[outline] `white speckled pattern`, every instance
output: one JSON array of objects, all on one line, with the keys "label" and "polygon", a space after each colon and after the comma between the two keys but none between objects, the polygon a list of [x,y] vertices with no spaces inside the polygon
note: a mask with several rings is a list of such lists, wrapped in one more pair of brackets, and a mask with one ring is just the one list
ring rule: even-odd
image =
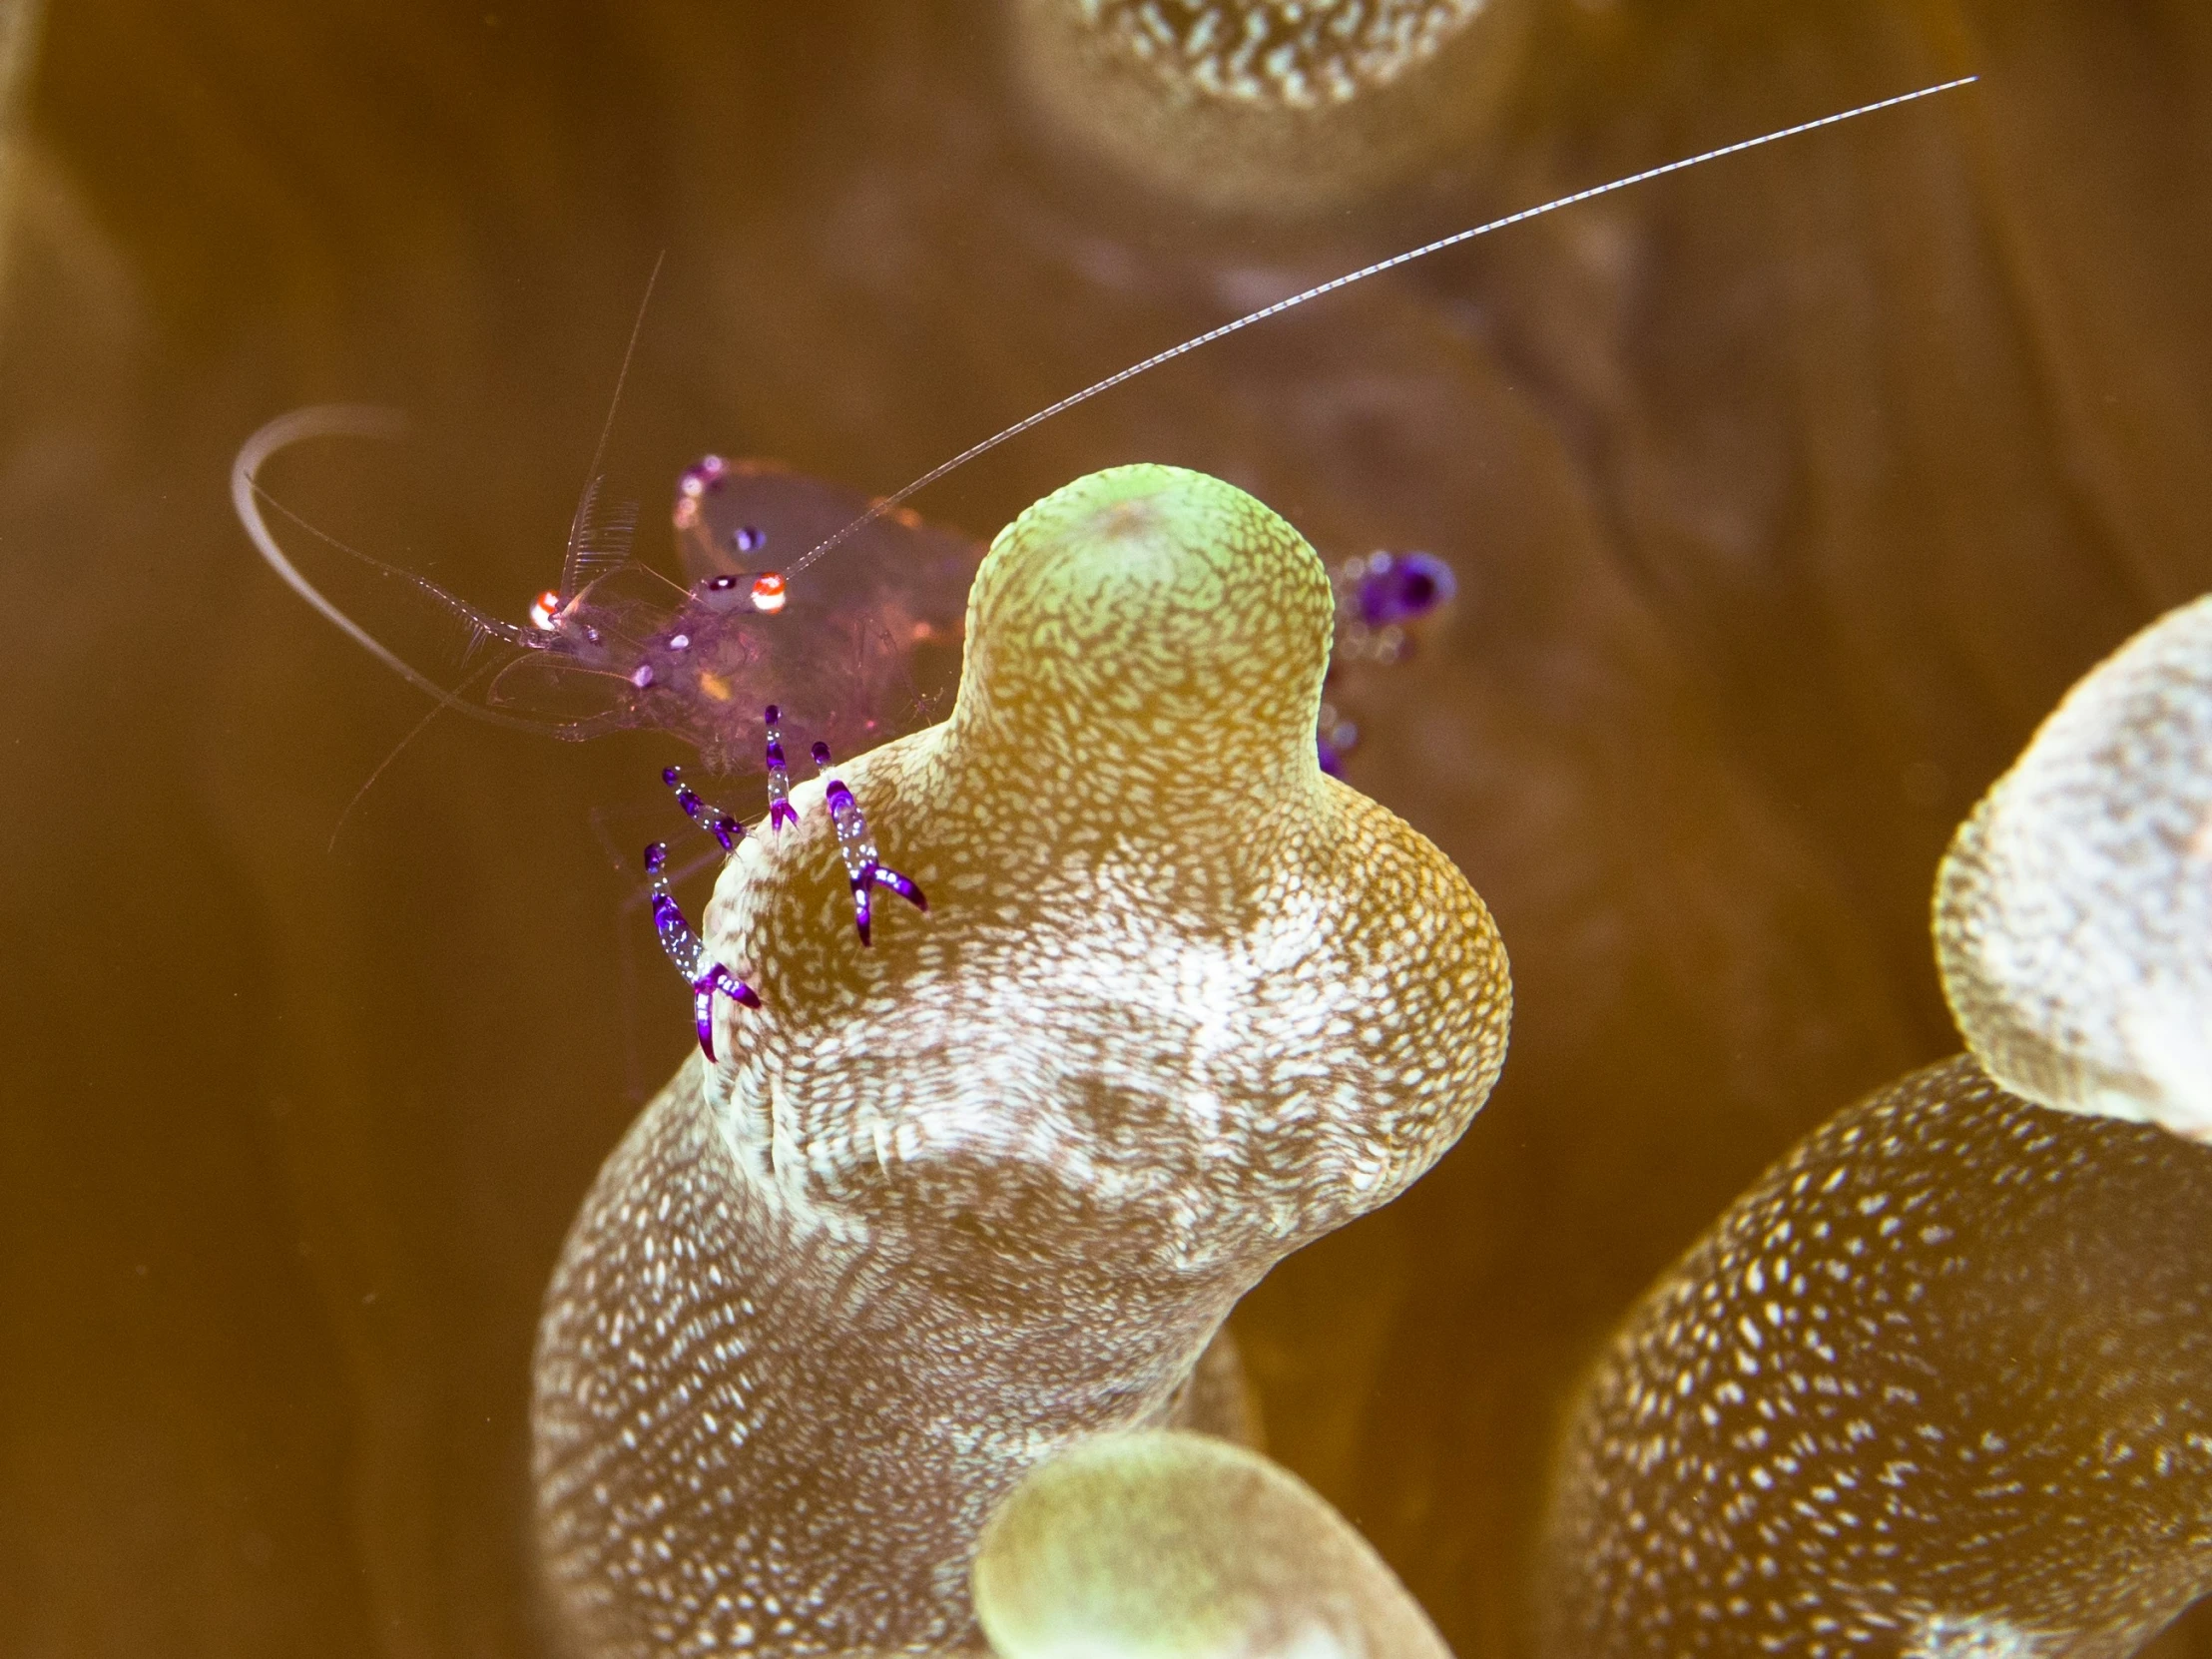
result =
[{"label": "white speckled pattern", "polygon": [[2212,1139],[2212,595],[2175,610],[2139,634],[2077,684],[1960,830],[1937,878],[1936,940],[1946,993],[1971,1051],[2005,1088],[2051,1107],[2156,1123],[2197,1140]]},{"label": "white speckled pattern", "polygon": [[1026,1469],[1077,1435],[1161,1421],[1233,1303],[1287,1252],[1397,1194],[1460,1135],[1502,1065],[1510,1000],[1504,953],[1481,900],[1435,848],[1385,811],[1318,772],[1312,739],[1332,607],[1321,561],[1281,519],[1227,484],[1163,467],[1127,467],[1084,479],[1033,507],[995,542],[970,598],[966,672],[951,721],[841,765],[888,859],[929,892],[931,913],[888,909],[861,950],[818,782],[795,791],[800,830],[744,843],[706,916],[713,950],[761,990],[759,1014],[723,1006],[716,1069],[690,1061],[607,1164],[566,1246],[541,1327],[534,1412],[541,1540],[550,1591],[582,1653],[915,1651],[974,1643],[966,1573],[982,1519]]},{"label": "white speckled pattern", "polygon": [[1255,1452],[1200,1433],[1152,1430],[1093,1437],[1031,1472],[992,1515],[973,1572],[977,1609],[998,1659],[1448,1659],[1449,1649],[1403,1585],[1349,1521],[1295,1475]]},{"label": "white speckled pattern", "polygon": [[1304,109],[1342,102],[1393,83],[1429,58],[1484,7],[1482,0],[1071,0],[1084,25],[1112,41],[1119,52],[1194,93],[1233,102]]},{"label": "white speckled pattern", "polygon": [[1556,1659],[1896,1655],[1940,1659],[2114,1659],[2132,1652],[2212,1585],[2212,1154],[2147,1126],[2050,1111],[2002,1092],[1965,1055],[1926,1069],[1836,1116],[1755,1185],[1640,1305],[1599,1365],[1569,1428],[1542,1588]]},{"label": "white speckled pattern", "polygon": [[1422,165],[1464,154],[1501,114],[1520,67],[1531,4],[1518,0],[1004,0],[1012,68],[1043,131],[1077,141],[1088,174],[1102,156],[1131,177],[1209,208],[1239,213],[1302,214],[1345,205]]}]

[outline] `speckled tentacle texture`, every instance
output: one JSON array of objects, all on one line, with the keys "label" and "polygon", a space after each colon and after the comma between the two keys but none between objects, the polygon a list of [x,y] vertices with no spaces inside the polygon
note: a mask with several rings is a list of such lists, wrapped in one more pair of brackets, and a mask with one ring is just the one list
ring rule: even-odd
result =
[{"label": "speckled tentacle texture", "polygon": [[1108,158],[1138,180],[1216,209],[1300,214],[1338,206],[1477,137],[1488,123],[1519,65],[1527,0],[1009,0],[1014,66],[1045,126]]},{"label": "speckled tentacle texture", "polygon": [[690,1061],[609,1162],[576,1225],[549,1295],[536,1374],[536,1464],[544,1567],[563,1618],[588,1653],[918,1650],[976,1641],[965,1584],[974,1540],[993,1503],[1037,1460],[1084,1433],[1163,1421],[1228,1310],[1281,1256],[1402,1190],[1462,1132],[1503,1062],[1509,995],[1504,954],[1481,900],[1442,855],[1390,814],[1318,772],[1312,734],[1330,631],[1331,592],[1314,551],[1258,501],[1197,474],[1143,465],[1087,477],[1031,508],[994,543],[970,598],[967,668],[951,720],[842,767],[888,859],[930,892],[929,916],[895,910],[859,949],[819,782],[796,791],[801,830],[743,842],[706,917],[715,953],[760,988],[763,1011],[724,1013],[717,1069]]},{"label": "speckled tentacle texture", "polygon": [[1959,830],[1938,874],[1935,933],[1945,990],[1970,1050],[2007,1087],[2044,1105],[2160,1124],[2197,1140],[2212,1140],[2212,595],[2174,610],[2143,630],[2077,684]]},{"label": "speckled tentacle texture", "polygon": [[2129,1654],[2212,1583],[2212,1152],[2150,1127],[2052,1111],[2004,1093],[1964,1055],[1919,1072],[1829,1121],[1756,1185],[1648,1296],[1599,1366],[1569,1433],[1544,1584],[1551,1653],[1581,1659],[1636,1655],[1893,1655],[2022,1659]]},{"label": "speckled tentacle texture", "polygon": [[977,1552],[972,1584],[980,1620],[999,1659],[1070,1659],[1074,1655],[1180,1655],[1195,1659],[1271,1659],[1294,1655],[1372,1659],[1451,1659],[1449,1650],[1411,1595],[1352,1524],[1295,1475],[1255,1452],[1207,1435],[1171,1429],[1093,1436],[1029,1473],[991,1517]]}]

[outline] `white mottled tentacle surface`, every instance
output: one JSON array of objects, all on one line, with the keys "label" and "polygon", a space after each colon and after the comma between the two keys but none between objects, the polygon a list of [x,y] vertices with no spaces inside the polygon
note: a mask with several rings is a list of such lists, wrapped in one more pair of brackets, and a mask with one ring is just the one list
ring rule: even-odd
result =
[{"label": "white mottled tentacle surface", "polygon": [[1960,830],[1942,866],[1936,891],[1936,940],[1945,990],[1971,1051],[2004,1087],[2047,1106],[2159,1124],[2196,1140],[2212,1139],[2212,595],[2159,618],[2078,683]]}]

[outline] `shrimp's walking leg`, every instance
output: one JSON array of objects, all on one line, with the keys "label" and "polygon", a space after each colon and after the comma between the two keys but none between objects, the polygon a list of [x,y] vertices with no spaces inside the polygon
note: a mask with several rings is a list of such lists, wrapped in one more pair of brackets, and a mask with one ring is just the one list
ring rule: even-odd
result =
[{"label": "shrimp's walking leg", "polygon": [[782,744],[779,706],[771,705],[766,708],[766,745],[767,787],[769,799],[769,823],[778,832],[787,824],[797,825],[797,813],[789,804],[790,778]]},{"label": "shrimp's walking leg", "polygon": [[662,780],[675,794],[679,806],[688,818],[714,835],[726,853],[734,850],[737,841],[747,833],[741,824],[730,814],[706,803],[684,783],[681,768],[673,765],[663,769]]},{"label": "shrimp's walking leg", "polygon": [[[689,923],[670,888],[666,843],[655,841],[645,848],[644,863],[653,888],[652,918],[663,949],[691,987],[694,999],[695,1027],[703,1052],[711,1063],[715,1058],[713,1039],[713,998],[718,991],[749,1007],[760,1007],[758,994],[708,954],[706,947]],[[670,766],[661,775],[687,817],[713,834],[727,853],[746,832],[731,815],[706,803],[684,783],[680,767]]]},{"label": "shrimp's walking leg", "polygon": [[848,873],[855,904],[855,925],[863,945],[870,944],[871,888],[881,886],[898,894],[926,913],[928,901],[916,883],[903,874],[882,864],[860,808],[848,788],[830,773],[831,757],[827,744],[818,742],[812,747],[813,760],[826,779],[826,798],[834,826],[839,848]]},{"label": "shrimp's walking leg", "polygon": [[654,889],[652,914],[662,947],[693,990],[696,1033],[702,1049],[710,1063],[716,1058],[713,1042],[713,999],[717,990],[746,1006],[756,1008],[761,1005],[757,993],[720,963],[711,959],[669,888],[666,843],[652,842],[645,850],[645,867]]}]

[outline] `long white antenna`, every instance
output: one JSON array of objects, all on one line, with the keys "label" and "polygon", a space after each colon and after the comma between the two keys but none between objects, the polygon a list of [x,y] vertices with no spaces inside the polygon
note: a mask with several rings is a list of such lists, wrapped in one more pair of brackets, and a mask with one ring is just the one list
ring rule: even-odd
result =
[{"label": "long white antenna", "polygon": [[1039,410],[957,454],[872,504],[868,511],[827,538],[785,569],[786,578],[805,570],[843,540],[890,511],[928,485],[1010,439],[1087,400],[1200,347],[1323,296],[1484,235],[1674,173],[1973,84],[1979,76],[1968,75],[1743,140],[1586,189],[1447,236],[1333,278],[1217,326],[1133,364]]}]

